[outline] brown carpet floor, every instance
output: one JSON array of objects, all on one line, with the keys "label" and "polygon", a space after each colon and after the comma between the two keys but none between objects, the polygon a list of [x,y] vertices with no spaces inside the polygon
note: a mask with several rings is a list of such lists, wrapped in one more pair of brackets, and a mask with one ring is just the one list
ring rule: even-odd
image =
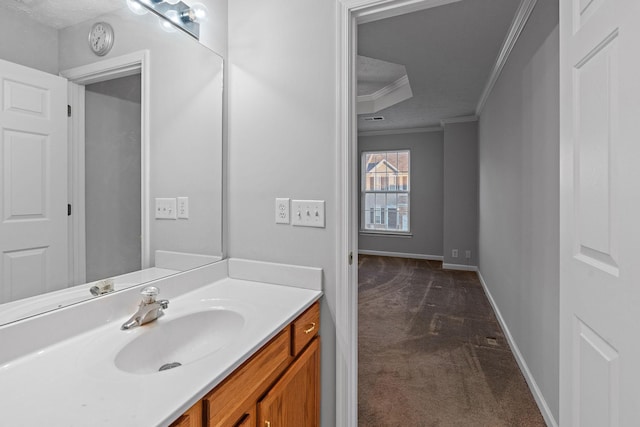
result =
[{"label": "brown carpet floor", "polygon": [[372,256],[359,256],[359,426],[545,426],[544,421],[485,295],[476,273],[442,270],[441,262]]}]

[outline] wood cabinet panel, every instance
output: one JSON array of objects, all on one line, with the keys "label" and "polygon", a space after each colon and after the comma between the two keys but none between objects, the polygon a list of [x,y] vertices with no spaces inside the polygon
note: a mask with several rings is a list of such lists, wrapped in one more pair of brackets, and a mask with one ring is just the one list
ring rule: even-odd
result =
[{"label": "wood cabinet panel", "polygon": [[172,423],[170,427],[202,427],[202,413],[203,415],[202,406],[202,399],[195,404],[186,412],[182,415],[177,420]]},{"label": "wood cabinet panel", "polygon": [[254,407],[257,400],[286,368],[290,362],[290,329],[288,326],[278,335],[239,368],[203,399],[208,421],[208,426],[217,427],[235,426],[242,419],[246,408]]},{"label": "wood cabinet panel", "polygon": [[319,338],[315,338],[304,352],[292,364],[285,373],[258,404],[258,427],[315,427],[319,425],[319,401],[320,365]]},{"label": "wood cabinet panel", "polygon": [[319,303],[316,302],[295,320],[292,324],[292,355],[295,356],[318,334],[320,325],[320,314]]},{"label": "wood cabinet panel", "polygon": [[236,424],[234,427],[256,427],[256,406],[252,405],[251,409],[245,412],[242,417]]}]

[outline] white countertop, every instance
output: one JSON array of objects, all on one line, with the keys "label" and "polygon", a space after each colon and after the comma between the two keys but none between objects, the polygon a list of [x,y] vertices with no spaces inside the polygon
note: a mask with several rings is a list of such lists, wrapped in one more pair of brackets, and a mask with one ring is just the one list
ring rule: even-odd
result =
[{"label": "white countertop", "polygon": [[[152,323],[126,331],[120,330],[120,326],[129,316],[111,319],[104,324],[9,361],[0,367],[0,424],[15,426],[143,426],[168,425],[253,354],[322,295],[322,291],[283,285],[276,285],[226,277],[170,299],[170,304],[163,317]],[[221,307],[230,309],[242,315],[245,321],[238,333],[226,346],[193,362],[170,370],[145,374],[128,373],[120,370],[114,363],[115,355],[129,342],[153,328],[192,312],[214,309]]]}]

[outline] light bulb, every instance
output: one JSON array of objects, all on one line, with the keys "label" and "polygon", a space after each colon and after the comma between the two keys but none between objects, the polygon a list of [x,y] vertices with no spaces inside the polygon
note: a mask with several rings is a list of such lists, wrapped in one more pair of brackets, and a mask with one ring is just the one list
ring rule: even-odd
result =
[{"label": "light bulb", "polygon": [[169,21],[163,18],[159,17],[158,17],[160,24],[161,28],[165,31],[171,33],[176,31],[176,29],[174,25]]},{"label": "light bulb", "polygon": [[191,13],[192,13],[195,18],[193,19],[194,21],[199,23],[206,22],[208,18],[209,13],[208,9],[204,4],[200,3],[194,3],[190,8]]},{"label": "light bulb", "polygon": [[132,0],[127,0],[127,5],[132,12],[138,15],[144,15],[148,12],[146,8],[139,3],[138,1]]},{"label": "light bulb", "polygon": [[166,18],[175,23],[178,24],[180,23],[180,17],[177,11],[173,10],[170,10],[165,13]]}]

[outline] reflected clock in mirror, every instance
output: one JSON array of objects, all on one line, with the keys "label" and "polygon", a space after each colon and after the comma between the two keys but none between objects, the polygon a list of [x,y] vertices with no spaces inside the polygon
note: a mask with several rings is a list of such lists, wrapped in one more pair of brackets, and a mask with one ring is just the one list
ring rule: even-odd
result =
[{"label": "reflected clock in mirror", "polygon": [[[222,58],[182,32],[164,32],[156,15],[134,15],[123,0],[113,0],[91,3],[94,13],[82,16],[63,9],[57,2],[3,2],[0,6],[0,39],[13,40],[20,33],[20,42],[0,44],[0,98],[5,102],[0,117],[0,214],[0,325],[93,297],[88,289],[109,277],[117,290],[217,261],[222,257]],[[155,200],[173,201],[177,213],[165,219]],[[95,33],[96,48],[86,42],[100,26],[105,32]]]}]

